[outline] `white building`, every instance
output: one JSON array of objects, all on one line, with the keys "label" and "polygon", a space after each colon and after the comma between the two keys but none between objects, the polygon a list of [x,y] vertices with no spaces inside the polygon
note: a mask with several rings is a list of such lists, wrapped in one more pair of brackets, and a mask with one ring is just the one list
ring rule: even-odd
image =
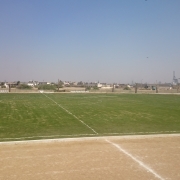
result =
[{"label": "white building", "polygon": [[9,85],[6,83],[3,85],[7,88],[9,88]]},{"label": "white building", "polygon": [[39,84],[38,83],[37,81],[36,81],[29,81],[27,85],[33,87]]}]

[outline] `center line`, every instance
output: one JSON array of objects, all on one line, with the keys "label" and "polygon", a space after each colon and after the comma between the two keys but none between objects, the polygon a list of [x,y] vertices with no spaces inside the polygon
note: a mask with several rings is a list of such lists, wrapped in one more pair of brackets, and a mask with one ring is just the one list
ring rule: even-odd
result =
[{"label": "center line", "polygon": [[105,138],[106,141],[117,148],[117,149],[125,154],[131,158],[141,166],[149,172],[151,172],[153,175],[161,180],[164,180],[164,178],[163,178],[159,175],[153,170],[142,162],[136,158],[131,154],[124,149],[119,145],[110,141],[106,139]]},{"label": "center line", "polygon": [[62,106],[62,105],[59,104],[55,101],[43,93],[42,93],[44,96],[48,98],[56,104],[65,111],[69,114],[71,115],[83,124],[90,129],[96,134],[98,134],[95,130],[81,120],[75,115],[73,114]]}]

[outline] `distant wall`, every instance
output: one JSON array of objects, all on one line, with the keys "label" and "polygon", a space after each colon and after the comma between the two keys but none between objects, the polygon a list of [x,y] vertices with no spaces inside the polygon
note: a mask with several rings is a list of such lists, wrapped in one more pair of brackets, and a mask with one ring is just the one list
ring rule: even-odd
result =
[{"label": "distant wall", "polygon": [[11,93],[37,93],[40,91],[36,88],[37,89],[31,89],[25,90],[27,89],[21,89],[11,88]]},{"label": "distant wall", "polygon": [[59,90],[65,90],[65,92],[78,91],[85,91],[85,87],[62,87],[64,88],[59,88]]},{"label": "distant wall", "polygon": [[[39,93],[40,91],[36,88],[30,89],[30,90],[11,88],[11,93]],[[68,92],[75,91],[79,92],[81,91],[85,91],[85,88],[81,87],[65,87],[58,89],[62,92]],[[180,88],[178,89],[161,88],[158,88],[158,93],[180,93]],[[113,92],[116,93],[135,93],[135,89],[133,88],[132,88],[129,90],[125,90],[122,88],[115,88]],[[98,90],[93,90],[95,89],[88,90],[89,92],[96,93],[110,93],[112,92],[112,88],[102,89],[101,88]],[[150,94],[155,94],[156,92],[156,90],[152,90],[148,89],[148,90],[143,89],[139,89],[138,88],[137,93]],[[5,88],[0,88],[0,93],[8,93],[9,91],[9,89]],[[42,90],[45,92],[54,92],[54,90]]]},{"label": "distant wall", "polygon": [[0,88],[0,93],[8,93],[9,92],[9,88]]},{"label": "distant wall", "polygon": [[[158,88],[158,93],[180,93],[180,87],[177,91],[177,89],[172,89]],[[116,93],[135,93],[135,88],[131,88],[130,90],[125,90],[122,88],[115,88],[113,92]],[[148,94],[156,94],[156,90],[153,90],[147,89],[148,90],[144,89],[139,89],[138,88],[137,93],[141,94],[139,93]],[[90,90],[90,92],[97,92],[101,93],[100,92],[104,93],[108,93],[112,92],[112,88],[110,89],[101,89],[101,88],[98,90]]]}]

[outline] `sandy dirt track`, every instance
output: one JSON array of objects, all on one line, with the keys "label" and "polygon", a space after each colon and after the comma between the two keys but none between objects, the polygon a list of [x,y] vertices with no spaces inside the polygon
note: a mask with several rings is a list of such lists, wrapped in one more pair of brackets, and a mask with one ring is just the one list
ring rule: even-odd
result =
[{"label": "sandy dirt track", "polygon": [[180,135],[176,134],[177,135],[156,135],[115,137],[87,138],[63,139],[58,140],[36,141],[15,142],[7,143],[0,143],[0,179],[5,180],[32,180],[36,179],[40,180],[51,179],[64,179],[74,180],[87,179],[96,179],[101,180],[105,179],[109,180],[122,179],[136,180],[143,179],[153,180],[157,179],[172,180],[176,180],[180,179]]}]

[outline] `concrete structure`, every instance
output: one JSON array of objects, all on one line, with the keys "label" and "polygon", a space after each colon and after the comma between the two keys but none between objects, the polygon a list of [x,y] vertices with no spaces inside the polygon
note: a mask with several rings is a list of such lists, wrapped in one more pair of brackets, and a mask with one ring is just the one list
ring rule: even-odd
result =
[{"label": "concrete structure", "polygon": [[178,85],[178,80],[175,76],[175,71],[173,71],[173,83],[171,84],[176,85]]}]

